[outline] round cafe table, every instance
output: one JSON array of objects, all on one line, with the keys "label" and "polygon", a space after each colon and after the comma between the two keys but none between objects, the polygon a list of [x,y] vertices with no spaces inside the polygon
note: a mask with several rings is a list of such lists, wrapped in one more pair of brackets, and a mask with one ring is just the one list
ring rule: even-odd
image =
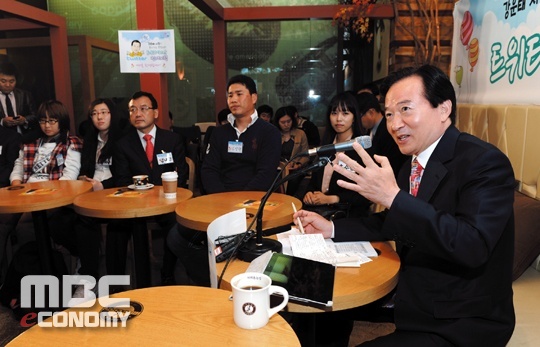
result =
[{"label": "round cafe table", "polygon": [[[184,226],[192,229],[206,232],[210,223],[217,218],[229,212],[246,207],[247,219],[248,226],[255,216],[261,199],[266,193],[259,191],[236,191],[204,195],[181,202],[176,207],[177,221]],[[269,197],[263,212],[263,230],[283,226],[292,223],[292,219],[293,209],[291,204],[294,203],[297,209],[301,209],[302,205],[301,201],[295,197],[284,194],[274,193]]]},{"label": "round cafe table", "polygon": [[[337,311],[349,309],[365,305],[381,298],[393,290],[397,284],[400,265],[399,256],[388,242],[372,242],[373,247],[380,253],[378,257],[372,258],[371,262],[363,264],[359,267],[336,267],[334,283],[333,304],[331,311]],[[236,259],[230,262],[221,282],[221,288],[231,290],[230,282],[234,276],[247,270],[249,263]],[[315,313],[326,312],[325,309],[289,302],[287,306],[286,310],[290,312],[301,313]],[[225,262],[221,262],[216,264],[218,276],[222,272]]]},{"label": "round cafe table", "polygon": [[177,188],[177,197],[173,199],[169,199],[164,197],[162,186],[154,186],[153,188],[145,190],[131,190],[125,187],[121,188],[112,188],[96,191],[78,196],[73,202],[74,208],[76,212],[84,216],[107,219],[117,219],[140,218],[139,223],[135,223],[135,229],[132,233],[136,267],[137,288],[151,286],[150,254],[149,253],[148,234],[145,217],[149,217],[174,212],[176,205],[180,202],[191,198],[193,193],[190,190],[182,188]]},{"label": "round cafe table", "polygon": [[0,189],[0,213],[18,213],[31,212],[34,225],[34,229],[40,257],[43,268],[44,274],[53,274],[49,230],[46,211],[52,209],[68,205],[72,203],[76,196],[91,191],[92,187],[91,183],[77,180],[53,180],[49,181],[45,181],[29,183],[7,187]]},{"label": "round cafe table", "polygon": [[[293,326],[303,327],[296,331],[303,346],[316,346],[316,330],[329,328],[324,326],[317,327],[317,315],[321,313],[340,311],[359,307],[376,301],[392,291],[397,284],[400,265],[399,257],[391,245],[387,242],[372,242],[373,247],[378,251],[379,255],[370,262],[363,264],[359,267],[336,267],[334,282],[333,305],[329,310],[295,303],[290,301],[284,310],[292,314],[294,321]],[[230,263],[222,278],[221,288],[232,290],[230,282],[235,275],[246,271],[250,264],[235,258]],[[222,273],[225,262],[216,264],[218,276]]]},{"label": "round cafe table", "polygon": [[[127,327],[79,328],[43,328],[37,325],[29,329],[11,341],[7,346],[48,346],[52,343],[57,346],[74,345],[90,345],[97,346],[115,344],[141,346],[232,346],[236,347],[267,346],[299,347],[300,343],[291,326],[278,314],[272,316],[265,327],[254,330],[245,330],[236,326],[233,319],[233,302],[229,299],[230,291],[192,286],[165,286],[140,289],[117,293],[111,297],[126,298],[142,305],[142,311],[138,316],[127,320]],[[100,311],[102,307],[96,302],[95,306],[87,309],[73,308],[66,311]]]}]

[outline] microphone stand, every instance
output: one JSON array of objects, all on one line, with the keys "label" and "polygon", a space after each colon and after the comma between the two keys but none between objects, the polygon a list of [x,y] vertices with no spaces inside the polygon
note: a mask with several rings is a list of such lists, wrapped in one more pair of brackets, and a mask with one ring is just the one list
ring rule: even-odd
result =
[{"label": "microphone stand", "polygon": [[270,239],[263,239],[262,234],[263,234],[262,225],[264,207],[271,194],[280,186],[288,181],[310,172],[324,167],[326,164],[331,162],[328,157],[320,157],[315,163],[302,169],[288,175],[272,185],[263,197],[262,199],[255,217],[257,222],[256,231],[256,238],[248,240],[238,251],[237,257],[241,260],[249,262],[270,250],[274,252],[281,252],[282,246],[279,241]]}]

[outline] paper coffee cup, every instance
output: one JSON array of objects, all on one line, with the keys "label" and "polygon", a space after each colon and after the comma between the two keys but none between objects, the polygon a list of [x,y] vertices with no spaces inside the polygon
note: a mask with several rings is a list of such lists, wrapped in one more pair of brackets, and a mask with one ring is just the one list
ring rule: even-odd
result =
[{"label": "paper coffee cup", "polygon": [[166,172],[161,175],[162,183],[163,190],[165,198],[176,198],[178,174],[174,171],[170,172]]}]

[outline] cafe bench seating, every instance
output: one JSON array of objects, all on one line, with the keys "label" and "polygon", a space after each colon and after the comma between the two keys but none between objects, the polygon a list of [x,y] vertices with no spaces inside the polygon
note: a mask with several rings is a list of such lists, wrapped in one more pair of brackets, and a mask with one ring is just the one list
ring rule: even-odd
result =
[{"label": "cafe bench seating", "polygon": [[534,105],[498,105],[458,104],[456,125],[460,130],[474,135],[496,146],[508,156],[513,167],[516,180],[516,189],[514,206],[515,220],[515,249],[513,275],[514,302],[516,314],[516,328],[508,346],[536,346],[540,338],[540,296],[538,295],[540,286],[540,275],[538,263],[540,259],[540,140],[540,106]]}]

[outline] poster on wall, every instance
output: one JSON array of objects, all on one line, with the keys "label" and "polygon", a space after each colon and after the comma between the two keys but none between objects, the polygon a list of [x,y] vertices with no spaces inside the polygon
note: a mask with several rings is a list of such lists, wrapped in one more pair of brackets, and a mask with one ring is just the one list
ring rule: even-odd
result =
[{"label": "poster on wall", "polygon": [[540,72],[540,0],[461,0],[456,3],[454,11],[454,26],[451,73],[451,79],[455,87],[458,101],[463,103],[496,104],[540,104],[537,89]]},{"label": "poster on wall", "polygon": [[118,31],[120,69],[122,73],[166,73],[175,72],[175,51],[174,30],[127,30],[125,31]]}]

